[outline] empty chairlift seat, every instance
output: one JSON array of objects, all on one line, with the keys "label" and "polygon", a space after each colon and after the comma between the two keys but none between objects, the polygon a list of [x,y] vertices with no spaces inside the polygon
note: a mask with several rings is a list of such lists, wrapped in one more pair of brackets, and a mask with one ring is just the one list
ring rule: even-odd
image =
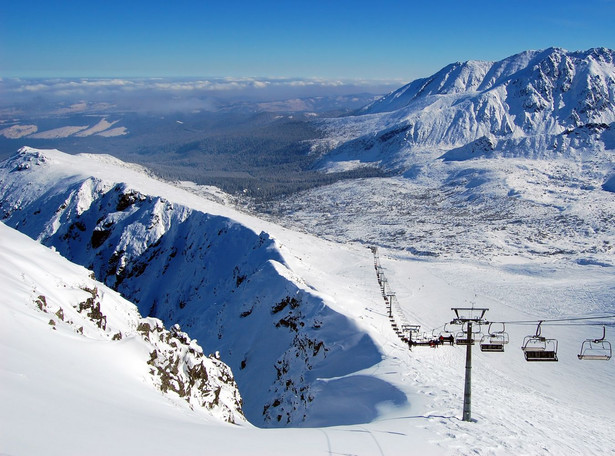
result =
[{"label": "empty chairlift seat", "polygon": [[473,337],[471,335],[469,339],[468,340],[468,336],[467,332],[462,331],[457,333],[455,340],[455,344],[462,346],[473,345],[474,345],[475,341]]},{"label": "empty chairlift seat", "polygon": [[468,336],[468,324],[467,322],[462,325],[462,330],[456,334],[455,339],[455,344],[463,346],[474,345],[476,337],[480,336],[481,328],[480,324],[476,323],[472,328],[472,333]]},{"label": "empty chairlift seat", "polygon": [[603,330],[602,338],[598,339],[586,339],[582,344],[580,352],[578,355],[578,360],[609,360],[612,356],[612,350],[611,343],[605,339],[606,334],[604,325]]},{"label": "empty chairlift seat", "polygon": [[522,348],[526,361],[530,362],[534,361],[543,362],[557,362],[558,360],[557,356],[558,342],[556,339],[548,339],[541,335],[541,328],[542,320],[538,325],[535,335],[529,335],[525,337]]},{"label": "empty chairlift seat", "polygon": [[504,352],[504,347],[509,341],[508,333],[506,332],[504,323],[490,323],[489,325],[488,334],[483,335],[480,342],[480,348],[482,352]]}]

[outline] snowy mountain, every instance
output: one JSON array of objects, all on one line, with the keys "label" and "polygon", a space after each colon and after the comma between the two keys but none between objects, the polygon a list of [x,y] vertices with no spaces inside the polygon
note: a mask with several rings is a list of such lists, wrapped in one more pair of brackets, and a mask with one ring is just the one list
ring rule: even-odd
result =
[{"label": "snowy mountain", "polygon": [[389,170],[406,170],[423,161],[425,154],[431,159],[440,157],[446,160],[465,160],[480,157],[516,157],[545,158],[575,155],[576,151],[588,150],[597,152],[613,148],[612,125],[615,120],[615,76],[614,51],[602,48],[579,52],[569,52],[555,47],[540,51],[527,51],[497,62],[468,61],[451,64],[432,76],[414,81],[359,110],[357,116],[332,120],[324,126],[329,138],[314,149],[326,154],[324,163],[355,160],[374,163]]},{"label": "snowy mountain", "polygon": [[615,210],[612,185],[615,174],[615,68],[612,50],[598,48],[579,53],[550,48],[543,51],[528,51],[497,62],[470,62],[451,64],[433,76],[413,82],[371,104],[355,115],[320,122],[326,138],[313,143],[312,153],[320,158],[318,165],[324,173],[372,166],[390,173],[388,178],[342,181],[265,203],[257,208],[272,219],[340,242],[357,241],[400,249],[422,256],[477,258],[488,261],[501,255],[526,257],[563,258],[574,262],[612,265]]},{"label": "snowy mountain", "polygon": [[[360,243],[336,243],[260,220],[219,203],[220,196],[198,186],[158,181],[137,167],[106,156],[69,156],[57,151],[24,149],[0,167],[0,198],[3,221],[56,250],[56,254],[4,227],[1,232],[1,279],[7,292],[0,299],[0,346],[3,363],[0,373],[2,402],[0,446],[7,454],[201,454],[205,452],[243,455],[326,454],[402,455],[411,452],[440,455],[546,454],[607,455],[615,445],[610,427],[615,403],[613,362],[580,362],[576,356],[583,339],[597,336],[601,327],[582,325],[561,326],[545,321],[544,334],[559,340],[558,363],[526,363],[520,347],[524,337],[536,331],[535,321],[591,315],[607,326],[607,337],[612,340],[613,302],[613,268],[590,262],[559,262],[552,258],[498,255],[488,261],[415,255],[395,249],[380,248],[381,271],[386,271],[386,290],[396,292],[393,323],[418,323],[427,338],[438,335],[453,316],[451,306],[489,307],[489,319],[505,322],[511,340],[504,354],[473,352],[473,422],[460,421],[465,348],[457,346],[407,348],[390,321],[372,252]],[[152,362],[171,367],[167,334],[154,318],[134,319],[124,330],[119,320],[119,296],[86,276],[90,272],[67,264],[57,253],[77,259],[107,283],[135,299],[145,312],[164,321],[190,368],[196,337],[205,353],[219,351],[220,359],[230,365],[243,399],[246,417],[261,427],[287,425],[287,429],[257,429],[237,418],[238,427],[196,410],[169,387],[164,397],[159,388],[171,384]],[[94,340],[81,336],[67,320],[82,324]],[[96,301],[107,318],[105,330],[100,328]],[[374,205],[395,203],[372,194]],[[92,308],[79,312],[79,303],[91,300]],[[373,228],[367,224],[359,234],[363,239]],[[352,188],[373,189],[360,180]],[[329,212],[343,211],[343,199]],[[470,233],[461,234],[460,241],[469,241]],[[181,331],[167,323],[181,323]],[[383,178],[383,188],[394,182]]]},{"label": "snowy mountain", "polygon": [[[69,156],[57,151],[41,151],[26,148],[0,166],[0,205],[5,223],[57,250],[61,255],[92,270],[96,277],[135,303],[143,315],[159,318],[170,326],[178,323],[208,351],[217,351],[232,368],[243,398],[246,417],[253,423],[267,426],[329,424],[365,419],[361,414],[351,417],[320,416],[316,412],[330,394],[326,379],[348,375],[377,363],[382,355],[373,340],[346,317],[325,304],[288,266],[279,244],[260,228],[261,222],[248,219],[223,207],[155,180],[138,168],[129,168],[117,160],[104,156]],[[370,417],[376,402],[399,399],[399,393],[384,382],[373,380],[366,390],[383,391],[364,412]]]}]

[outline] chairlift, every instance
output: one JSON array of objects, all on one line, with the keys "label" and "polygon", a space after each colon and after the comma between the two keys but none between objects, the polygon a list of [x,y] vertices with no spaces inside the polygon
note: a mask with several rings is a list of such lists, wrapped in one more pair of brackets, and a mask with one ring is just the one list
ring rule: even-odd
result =
[{"label": "chairlift", "polygon": [[413,333],[418,334],[418,333],[420,330],[420,325],[402,324],[401,327],[402,331],[410,333]]},{"label": "chairlift", "polygon": [[488,334],[483,335],[480,342],[480,348],[482,352],[504,352],[504,345],[509,343],[509,339],[508,333],[505,331],[505,327],[504,323],[500,323],[501,325],[501,329],[495,331],[493,328],[494,323],[489,323]]},{"label": "chairlift", "polygon": [[405,342],[414,341],[418,338],[419,331],[420,329],[420,325],[401,324],[400,338]]},{"label": "chairlift", "polygon": [[438,334],[438,338],[441,344],[447,343],[451,345],[453,345],[455,340],[455,336],[453,332],[447,329],[448,322],[444,326],[443,330]]},{"label": "chairlift", "polygon": [[542,361],[546,362],[549,361],[554,362],[558,361],[557,355],[558,341],[555,339],[548,339],[541,335],[541,327],[542,321],[539,321],[535,335],[529,335],[525,337],[522,348],[526,361],[530,362],[533,361]]},{"label": "chairlift", "polygon": [[480,324],[476,324],[472,331],[468,339],[468,326],[467,322],[462,325],[462,330],[456,334],[455,343],[462,346],[473,345],[475,344],[475,335],[479,335],[481,332]]},{"label": "chairlift", "polygon": [[578,355],[578,360],[609,360],[612,356],[612,350],[611,343],[607,340],[605,340],[606,331],[605,330],[605,326],[603,326],[603,333],[601,339],[586,339],[582,344],[580,352]]}]

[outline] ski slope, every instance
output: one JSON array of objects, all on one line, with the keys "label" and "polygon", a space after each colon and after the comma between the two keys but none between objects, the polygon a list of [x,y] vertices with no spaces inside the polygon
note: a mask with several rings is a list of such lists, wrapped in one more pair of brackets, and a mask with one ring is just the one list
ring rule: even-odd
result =
[{"label": "ski slope", "polygon": [[[584,338],[598,336],[600,326],[544,326],[543,333],[560,341],[559,363],[526,363],[520,348],[524,336],[535,332],[535,326],[507,325],[511,341],[503,354],[486,354],[474,349],[472,422],[461,421],[465,351],[462,347],[417,347],[410,351],[391,328],[369,248],[358,242],[337,243],[275,225],[204,198],[202,193],[155,180],[142,171],[110,158],[87,156],[74,157],[51,151],[43,152],[54,164],[38,182],[21,187],[24,204],[29,186],[55,182],[78,173],[116,182],[129,182],[132,189],[214,215],[223,215],[257,232],[265,231],[273,239],[287,269],[284,273],[331,309],[347,317],[374,342],[381,356],[379,362],[339,377],[323,376],[320,383],[327,384],[325,400],[310,411],[315,421],[335,415],[361,421],[353,425],[281,429],[260,429],[248,424],[231,425],[190,409],[184,402],[171,400],[145,384],[133,360],[140,355],[138,347],[127,346],[120,356],[109,342],[84,341],[58,327],[55,331],[31,302],[31,288],[59,288],[58,297],[62,298],[62,279],[70,267],[59,255],[2,226],[2,286],[6,290],[1,299],[2,399],[0,451],[7,454],[165,454],[322,454],[393,455],[410,454],[467,455],[529,454],[594,455],[614,454],[615,361],[599,362],[580,361],[575,357]],[[612,297],[615,286],[613,267],[532,258],[496,255],[489,261],[422,257],[380,248],[380,260],[406,319],[428,331],[440,328],[454,317],[450,307],[468,306],[489,307],[487,317],[495,321],[539,320],[615,313]],[[361,389],[376,382],[387,401],[378,404],[377,398],[361,396]],[[614,338],[612,319],[606,337]],[[340,357],[338,363],[353,363]]]}]

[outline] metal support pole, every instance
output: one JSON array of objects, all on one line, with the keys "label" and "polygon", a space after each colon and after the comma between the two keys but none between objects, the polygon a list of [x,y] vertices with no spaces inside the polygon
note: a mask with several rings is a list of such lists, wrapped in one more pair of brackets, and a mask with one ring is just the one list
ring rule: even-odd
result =
[{"label": "metal support pole", "polygon": [[471,380],[472,358],[473,333],[472,326],[474,322],[479,325],[487,323],[483,318],[488,308],[476,308],[473,306],[470,308],[466,307],[450,308],[455,312],[456,318],[450,324],[456,324],[467,325],[466,330],[467,332],[465,341],[463,342],[466,346],[465,384],[464,386],[463,421],[472,421],[471,416]]},{"label": "metal support pole", "polygon": [[471,379],[472,357],[471,348],[472,350],[472,339],[473,335],[472,330],[472,321],[467,321],[467,339],[466,354],[465,377],[464,397],[463,412],[463,421],[471,421]]}]

